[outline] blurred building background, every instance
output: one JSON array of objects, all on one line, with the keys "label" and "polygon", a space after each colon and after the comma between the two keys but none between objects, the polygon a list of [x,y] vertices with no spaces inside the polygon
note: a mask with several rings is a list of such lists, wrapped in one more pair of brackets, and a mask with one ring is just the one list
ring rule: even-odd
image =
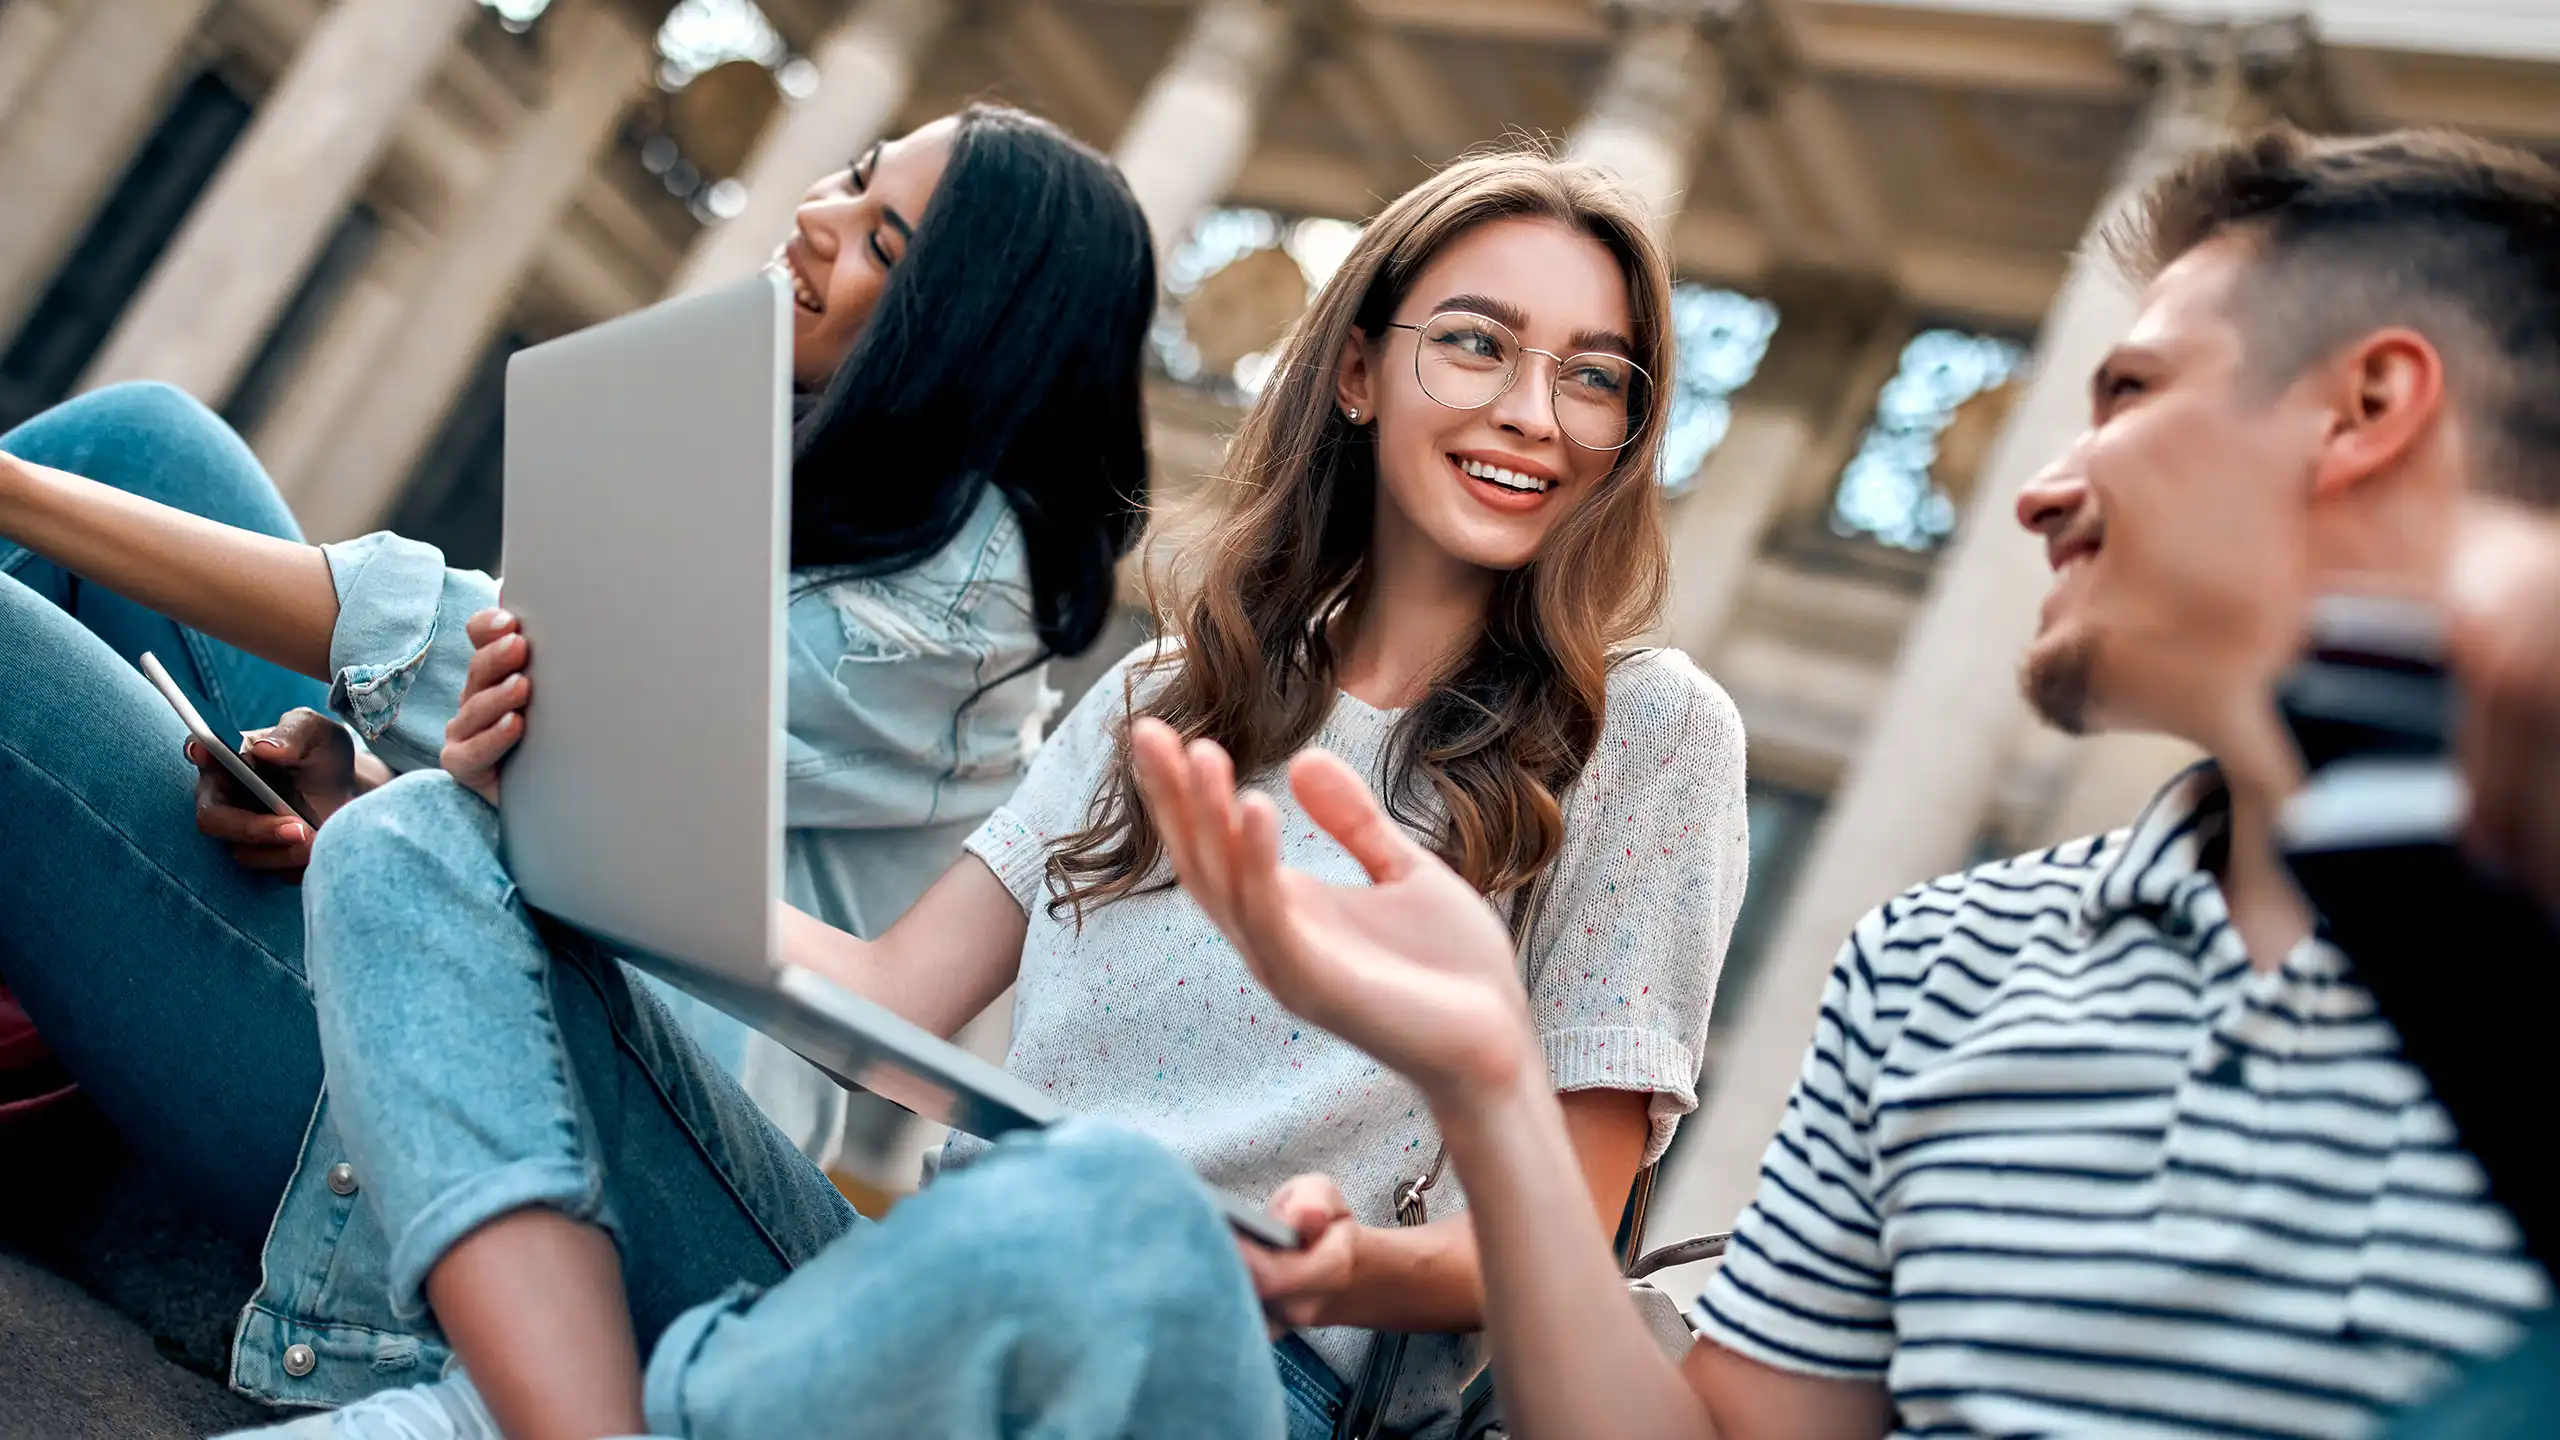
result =
[{"label": "blurred building background", "polygon": [[1718,1225],[1740,1204],[1811,1025],[1821,978],[1855,916],[1902,886],[1974,859],[2124,822],[2183,756],[2157,742],[2071,743],[2030,724],[2010,681],[2043,581],[2039,556],[2007,519],[2017,485],[2079,429],[2086,371],[2131,306],[2078,246],[2117,192],[2194,145],[2276,114],[2322,129],[2448,122],[2560,155],[2560,7],[2549,0],[2197,0],[2142,9],[2114,0],[664,0],[0,0],[0,427],[99,382],[149,376],[185,385],[249,435],[315,539],[389,526],[440,543],[457,564],[497,564],[502,367],[510,351],[761,264],[805,184],[891,133],[983,96],[1032,107],[1121,158],[1155,225],[1166,265],[1151,401],[1159,485],[1201,484],[1284,329],[1375,206],[1466,148],[1520,134],[1551,136],[1621,172],[1653,199],[1679,268],[1680,414],[1663,479],[1680,574],[1666,632],[1733,692],[1751,731],[1753,883],[1717,1010],[1706,1113],[1684,1131],[1658,1229]]}]

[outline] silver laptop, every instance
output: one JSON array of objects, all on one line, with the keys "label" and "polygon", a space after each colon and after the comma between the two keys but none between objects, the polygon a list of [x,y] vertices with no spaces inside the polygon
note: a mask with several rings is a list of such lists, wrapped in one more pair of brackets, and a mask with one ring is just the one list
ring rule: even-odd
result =
[{"label": "silver laptop", "polygon": [[[923,1116],[985,1138],[1062,1119],[1065,1112],[1030,1084],[814,973],[782,964],[779,936],[783,823],[784,622],[790,470],[789,299],[782,281],[770,275],[667,302],[515,354],[507,371],[504,449],[504,598],[534,648],[537,692],[525,741],[504,768],[501,828],[506,861],[528,904],[600,939],[622,957],[772,1035],[841,1080],[874,1091]],[[1294,1246],[1292,1234],[1252,1207],[1222,1196],[1233,1224],[1271,1245]]]}]

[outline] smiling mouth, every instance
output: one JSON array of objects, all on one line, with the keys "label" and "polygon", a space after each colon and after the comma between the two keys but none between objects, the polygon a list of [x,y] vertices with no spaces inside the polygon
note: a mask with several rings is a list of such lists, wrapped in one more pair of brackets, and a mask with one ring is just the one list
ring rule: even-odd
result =
[{"label": "smiling mouth", "polygon": [[817,316],[824,313],[824,300],[786,255],[777,254],[769,267],[784,277],[789,284],[795,305],[808,315]]},{"label": "smiling mouth", "polygon": [[1460,470],[1470,477],[1515,493],[1530,494],[1543,494],[1554,488],[1554,482],[1475,460],[1452,457]]},{"label": "smiling mouth", "polygon": [[2095,560],[2103,548],[2103,535],[2092,534],[2078,539],[2067,547],[2052,563],[2052,570],[2057,582],[2082,569]]}]

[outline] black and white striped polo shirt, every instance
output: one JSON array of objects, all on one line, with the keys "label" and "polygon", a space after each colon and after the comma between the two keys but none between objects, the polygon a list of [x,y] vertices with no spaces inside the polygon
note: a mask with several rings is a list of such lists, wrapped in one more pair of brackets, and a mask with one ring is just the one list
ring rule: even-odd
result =
[{"label": "black and white striped polo shirt", "polygon": [[2334,1436],[2367,1434],[2465,1358],[2503,1350],[2551,1292],[2438,1105],[2332,947],[2306,940],[2276,972],[2252,969],[2208,866],[2229,814],[2217,773],[2202,766],[2172,783],[2133,828],[1919,886],[1861,921],[1834,968],[1806,1064],[1728,1257],[1697,1303],[1706,1334],[1734,1351],[1788,1371],[1885,1381],[1900,1411],[1902,1435],[2072,1433]]}]

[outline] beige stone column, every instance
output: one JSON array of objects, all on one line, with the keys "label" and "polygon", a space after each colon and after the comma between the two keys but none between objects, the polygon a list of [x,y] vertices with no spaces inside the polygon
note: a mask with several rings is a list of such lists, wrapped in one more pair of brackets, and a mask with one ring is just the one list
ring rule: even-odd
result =
[{"label": "beige stone column", "polygon": [[1672,587],[1662,630],[1664,640],[1707,666],[1743,594],[1762,538],[1813,442],[1816,417],[1795,406],[1737,398],[1728,431],[1685,492],[1667,502],[1666,527],[1672,563]]},{"label": "beige stone column", "polygon": [[671,293],[688,293],[740,279],[761,267],[790,229],[799,200],[814,180],[844,166],[882,136],[906,99],[917,68],[950,23],[952,0],[863,0],[810,56],[819,74],[818,90],[803,99],[787,100],[767,126],[742,178],[747,190],[746,209],[702,233],[671,286]]},{"label": "beige stone column", "polygon": [[544,41],[553,67],[544,96],[504,147],[450,229],[435,243],[434,256],[392,341],[369,366],[374,380],[296,501],[305,532],[320,541],[341,538],[378,527],[498,330],[541,247],[550,239],[650,73],[652,38],[623,6],[609,0],[563,0],[546,19]]},{"label": "beige stone column", "polygon": [[[0,116],[0,344],[13,335],[161,114],[211,0],[15,0],[0,10],[0,68],[23,64],[25,74]],[[47,43],[37,32],[55,30]]]},{"label": "beige stone column", "polygon": [[248,437],[288,504],[299,512],[310,493],[328,482],[322,467],[334,459],[333,446],[377,376],[379,359],[389,349],[420,285],[419,277],[431,259],[434,237],[403,217],[387,224],[374,243],[369,260],[337,299],[275,404]]},{"label": "beige stone column", "polygon": [[[1695,157],[1724,111],[1730,56],[1726,41],[1756,12],[1752,0],[1605,0],[1605,8],[1620,27],[1620,40],[1590,107],[1568,138],[1566,154],[1610,171],[1643,196],[1665,236],[1684,205]],[[1660,634],[1670,643],[1703,657],[1742,590],[1760,535],[1811,439],[1810,418],[1771,372],[1793,373],[1798,340],[1794,311],[1782,306],[1782,323],[1760,376],[1735,399],[1730,428],[1698,475],[1674,477],[1684,489],[1666,514],[1675,583]]]},{"label": "beige stone column", "polygon": [[0,5],[0,125],[4,125],[19,99],[52,58],[56,46],[72,27],[72,14],[53,0],[8,0]]},{"label": "beige stone column", "polygon": [[83,379],[84,388],[130,379],[167,379],[212,404],[224,400],[371,169],[392,127],[444,59],[455,37],[481,10],[475,0],[339,0],[311,33]]},{"label": "beige stone column", "polygon": [[[2084,246],[2046,318],[2032,380],[1986,461],[1959,531],[1901,648],[1886,695],[1835,794],[1763,964],[1657,1212],[1654,1233],[1726,1228],[1756,1189],[1759,1160],[1784,1112],[1837,950],[1860,916],[1906,886],[1964,863],[1987,810],[1998,768],[2027,717],[2013,679],[2046,579],[2039,549],[2010,516],[2021,484],[2074,440],[2086,423],[2086,376],[2135,314],[2134,300],[2102,256]],[[2184,25],[2144,18],[2125,31],[2126,59],[2157,79],[2154,97],[2098,220],[2101,224],[2169,164],[2268,112],[2267,92],[2304,52],[2297,26]]]},{"label": "beige stone column", "polygon": [[1622,37],[1591,107],[1569,136],[1566,154],[1609,170],[1645,198],[1663,228],[1682,210],[1694,155],[1722,109],[1725,87],[1718,45],[1750,0],[1608,0],[1606,7],[1621,23]]},{"label": "beige stone column", "polygon": [[1249,157],[1263,100],[1297,52],[1296,15],[1292,0],[1205,0],[1190,30],[1150,85],[1116,147],[1115,156],[1149,221],[1159,258],[1180,243],[1196,219],[1225,195]]}]

